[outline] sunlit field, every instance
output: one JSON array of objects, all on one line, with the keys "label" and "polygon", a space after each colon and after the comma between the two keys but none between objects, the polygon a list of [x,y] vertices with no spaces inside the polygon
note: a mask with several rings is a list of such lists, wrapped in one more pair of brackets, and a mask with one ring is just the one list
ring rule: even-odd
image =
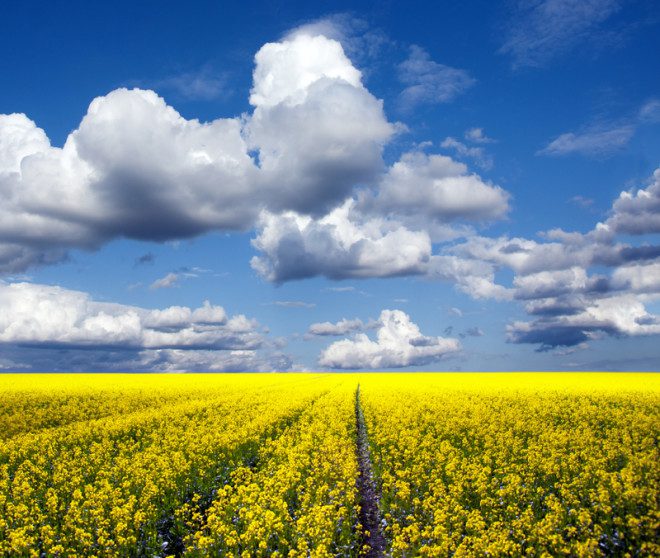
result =
[{"label": "sunlit field", "polygon": [[[371,553],[374,526],[366,525],[359,510],[372,498],[378,509],[377,526],[389,556],[660,556],[657,534],[660,526],[660,376],[652,374],[419,374],[0,375],[0,556],[357,556]],[[361,470],[359,428],[365,432],[375,495],[366,493],[357,481]]]}]

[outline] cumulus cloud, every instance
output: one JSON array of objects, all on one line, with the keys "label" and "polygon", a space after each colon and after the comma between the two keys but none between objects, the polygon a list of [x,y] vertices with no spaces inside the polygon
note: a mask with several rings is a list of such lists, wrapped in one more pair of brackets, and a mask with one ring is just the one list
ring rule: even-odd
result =
[{"label": "cumulus cloud", "polygon": [[507,26],[504,42],[498,52],[512,56],[514,67],[533,66],[541,66],[555,57],[570,51],[578,45],[594,39],[601,25],[620,9],[622,0],[540,0],[533,2],[517,1],[513,15]]},{"label": "cumulus cloud", "polygon": [[62,148],[51,146],[46,134],[23,114],[0,115],[0,192],[4,201],[0,209],[0,271],[17,272],[31,265],[60,261],[71,248],[95,249],[115,236],[158,241],[195,236],[211,230],[250,230],[262,209],[322,215],[343,201],[356,184],[373,182],[382,173],[382,149],[396,129],[384,116],[382,104],[363,87],[360,73],[351,63],[336,40],[300,33],[276,43],[265,44],[257,54],[250,102],[254,108],[251,114],[205,122],[185,119],[153,91],[119,89],[93,100],[79,127],[70,134]]},{"label": "cumulus cloud", "polygon": [[419,152],[410,152],[404,154],[385,174],[377,192],[368,192],[360,197],[360,208],[364,211],[374,210],[399,216],[412,215],[418,222],[421,216],[428,220],[442,222],[461,220],[483,221],[501,218],[509,211],[509,194],[499,187],[481,179],[478,175],[469,173],[466,165],[443,155],[430,155]]},{"label": "cumulus cloud", "polygon": [[258,322],[243,315],[229,316],[223,307],[206,302],[198,308],[175,306],[153,310],[120,304],[95,301],[86,293],[53,286],[28,283],[0,283],[0,341],[7,368],[17,368],[20,362],[24,368],[46,371],[229,371],[266,371],[296,369],[290,357],[280,351],[281,345],[264,337]]},{"label": "cumulus cloud", "polygon": [[112,347],[132,349],[146,348],[150,349],[171,348],[184,349],[253,350],[262,346],[263,338],[257,331],[258,323],[241,315],[228,317],[223,308],[206,302],[197,309],[175,306],[160,310],[149,310],[138,307],[94,301],[87,293],[51,286],[28,283],[0,283],[0,307],[4,310],[0,315],[0,343],[37,346],[88,347]]},{"label": "cumulus cloud", "polygon": [[645,264],[639,264],[627,265],[616,268],[612,273],[611,284],[613,289],[637,293],[647,293],[660,294],[660,260]]},{"label": "cumulus cloud", "polygon": [[[448,157],[411,153],[385,170],[381,150],[397,129],[384,116],[382,103],[363,86],[361,72],[355,68],[336,39],[321,34],[320,22],[296,29],[278,42],[268,43],[257,52],[250,100],[252,113],[205,123],[184,118],[153,91],[119,89],[93,100],[79,127],[70,134],[62,148],[51,146],[46,134],[24,115],[0,115],[0,190],[4,201],[0,209],[0,272],[18,272],[32,265],[53,263],[65,259],[70,248],[95,249],[116,236],[157,241],[195,236],[211,230],[258,230],[253,245],[261,252],[251,263],[264,278],[277,282],[319,275],[337,279],[351,277],[383,277],[424,273],[431,254],[431,242],[451,240],[471,232],[468,227],[454,222],[500,219],[508,209],[508,194]],[[462,72],[436,64],[417,46],[401,70],[405,80],[417,80],[444,101],[471,81]],[[173,273],[154,282],[152,288],[172,287],[182,275]],[[475,142],[484,136],[474,132]]]},{"label": "cumulus cloud", "polygon": [[431,242],[427,233],[410,231],[398,223],[381,218],[375,218],[355,221],[350,214],[356,202],[349,200],[319,220],[292,212],[280,214],[263,213],[259,226],[259,233],[252,243],[263,255],[252,258],[251,265],[261,276],[270,281],[279,282],[321,275],[333,279],[379,277],[421,274],[431,254]]},{"label": "cumulus cloud", "polygon": [[430,337],[422,335],[417,325],[413,323],[408,315],[399,310],[383,310],[380,315],[375,342],[361,332],[352,339],[346,339],[333,343],[322,352],[319,358],[319,365],[332,368],[355,369],[398,368],[409,366],[420,366],[437,361],[460,351],[460,343],[454,338]]},{"label": "cumulus cloud", "polygon": [[399,97],[401,107],[406,110],[410,110],[419,104],[432,104],[449,102],[474,84],[476,80],[470,76],[467,71],[438,63],[432,60],[428,52],[418,45],[411,45],[408,58],[398,65],[398,75],[401,82],[406,86]]},{"label": "cumulus cloud", "polygon": [[[451,282],[475,299],[519,300],[532,320],[515,322],[508,327],[508,338],[510,342],[538,344],[543,351],[559,346],[571,347],[605,335],[624,336],[657,334],[660,317],[649,312],[644,305],[660,300],[660,246],[651,242],[630,244],[622,241],[621,235],[649,236],[660,232],[657,218],[660,213],[660,171],[656,170],[648,185],[644,188],[623,192],[614,202],[608,218],[586,233],[571,232],[555,229],[542,233],[539,240],[503,237],[494,238],[472,235],[459,242],[441,248],[439,252],[431,256],[425,273],[428,278]],[[514,272],[509,285],[499,283],[496,278],[500,270]]]},{"label": "cumulus cloud", "polygon": [[427,271],[427,278],[448,282],[456,285],[458,289],[468,294],[473,298],[480,299],[510,300],[512,296],[512,291],[504,286],[495,283],[496,266],[489,262],[478,259],[462,258],[454,255],[442,254],[432,256]]},{"label": "cumulus cloud", "polygon": [[290,209],[318,215],[325,212],[347,195],[356,184],[373,180],[382,168],[381,149],[396,129],[385,118],[381,103],[362,86],[360,72],[351,65],[339,42],[325,37],[297,34],[292,38],[264,45],[256,55],[256,66],[250,102],[256,108],[245,129],[250,147],[258,150],[261,179],[277,187],[268,200],[268,208],[276,210]]},{"label": "cumulus cloud", "polygon": [[575,312],[553,316],[546,316],[532,322],[516,322],[507,327],[508,340],[517,343],[531,343],[540,344],[540,350],[546,350],[558,346],[574,346],[592,339],[596,339],[605,334],[630,336],[656,334],[660,333],[660,321],[657,316],[649,314],[640,300],[632,294],[592,300],[583,308]]},{"label": "cumulus cloud", "polygon": [[261,276],[270,281],[279,282],[321,275],[333,279],[380,277],[427,274],[444,280],[458,279],[462,287],[482,296],[487,291],[499,298],[508,297],[506,293],[492,284],[493,266],[471,263],[470,273],[465,273],[465,266],[455,269],[459,260],[432,256],[432,243],[452,240],[463,235],[470,235],[472,231],[459,223],[496,220],[507,214],[509,195],[504,190],[483,180],[477,174],[469,174],[465,164],[457,162],[446,156],[412,152],[404,154],[383,176],[377,189],[362,189],[358,195],[319,219],[293,212],[273,213],[263,211],[253,246],[262,254],[252,259],[252,266]]},{"label": "cumulus cloud", "polygon": [[623,191],[613,204],[611,216],[600,227],[608,232],[638,235],[660,233],[660,169],[655,170],[649,186],[635,191]]}]

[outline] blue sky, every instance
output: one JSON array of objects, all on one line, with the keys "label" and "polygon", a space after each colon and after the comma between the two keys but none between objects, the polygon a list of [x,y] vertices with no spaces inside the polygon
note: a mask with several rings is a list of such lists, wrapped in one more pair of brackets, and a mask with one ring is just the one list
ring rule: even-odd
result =
[{"label": "blue sky", "polygon": [[660,300],[660,11],[651,0],[537,0],[533,2],[406,3],[316,2],[217,2],[15,3],[5,8],[0,73],[0,370],[133,370],[137,371],[346,370],[636,370],[659,370]]}]

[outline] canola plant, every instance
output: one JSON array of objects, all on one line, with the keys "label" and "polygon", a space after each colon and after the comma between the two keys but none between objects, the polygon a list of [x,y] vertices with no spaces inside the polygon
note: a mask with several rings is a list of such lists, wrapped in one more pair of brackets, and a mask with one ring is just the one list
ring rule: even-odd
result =
[{"label": "canola plant", "polygon": [[359,511],[355,392],[359,385],[384,533],[391,556],[660,556],[657,534],[660,527],[660,454],[658,449],[660,376],[643,374],[335,374],[89,375],[0,375],[0,556],[358,556],[367,552]]}]

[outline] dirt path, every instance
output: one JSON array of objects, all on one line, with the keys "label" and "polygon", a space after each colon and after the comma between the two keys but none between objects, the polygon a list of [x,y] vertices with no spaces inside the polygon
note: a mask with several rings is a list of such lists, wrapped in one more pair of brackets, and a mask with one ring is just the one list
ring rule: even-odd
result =
[{"label": "dirt path", "polygon": [[362,543],[369,546],[370,550],[365,554],[368,558],[385,557],[386,542],[381,529],[381,522],[379,510],[379,495],[373,477],[367,434],[360,397],[360,388],[358,384],[356,395],[355,407],[357,431],[357,450],[358,464],[360,473],[357,484],[361,508],[359,518],[365,532]]}]

